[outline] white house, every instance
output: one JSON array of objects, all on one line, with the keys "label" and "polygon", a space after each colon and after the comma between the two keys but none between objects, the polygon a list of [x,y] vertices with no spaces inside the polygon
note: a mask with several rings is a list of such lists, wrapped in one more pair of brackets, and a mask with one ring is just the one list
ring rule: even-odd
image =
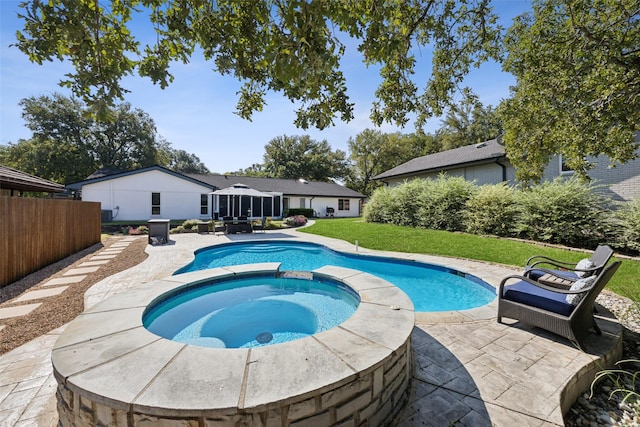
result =
[{"label": "white house", "polygon": [[[254,217],[268,216],[280,217],[291,208],[311,208],[320,216],[325,216],[328,207],[334,208],[334,216],[355,217],[360,215],[361,202],[366,196],[334,183],[324,182],[216,175],[181,174],[160,166],[152,166],[131,171],[96,175],[83,181],[67,185],[67,187],[81,196],[82,200],[100,202],[103,215],[103,222],[116,221],[137,221],[151,219],[209,219],[213,217],[248,215]],[[235,185],[242,184],[271,196],[263,198],[243,196],[232,197],[213,195],[214,191]]]},{"label": "white house", "polygon": [[[489,184],[495,184],[501,182],[516,183],[516,170],[507,158],[504,147],[495,139],[480,144],[465,146],[413,159],[372,178],[381,181],[386,185],[392,186],[414,178],[435,178],[441,173],[445,173],[450,176],[459,176],[471,181],[475,181],[478,185]],[[588,172],[589,177],[603,187],[603,191],[613,199],[623,201],[632,199],[640,196],[640,148],[638,148],[639,157],[625,164],[617,164],[614,168],[609,167],[609,159],[604,156],[587,159],[594,163],[594,168]],[[559,176],[569,176],[573,174],[572,170],[566,168],[561,156],[553,156],[545,169],[543,180],[552,180]]]}]

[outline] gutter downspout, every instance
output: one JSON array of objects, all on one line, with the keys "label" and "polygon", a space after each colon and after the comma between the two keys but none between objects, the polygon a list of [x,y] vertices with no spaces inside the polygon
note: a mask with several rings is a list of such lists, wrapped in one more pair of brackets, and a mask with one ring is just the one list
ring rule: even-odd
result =
[{"label": "gutter downspout", "polygon": [[501,167],[502,169],[502,182],[506,182],[507,180],[507,169],[505,165],[501,163],[499,158],[496,158],[495,163]]}]

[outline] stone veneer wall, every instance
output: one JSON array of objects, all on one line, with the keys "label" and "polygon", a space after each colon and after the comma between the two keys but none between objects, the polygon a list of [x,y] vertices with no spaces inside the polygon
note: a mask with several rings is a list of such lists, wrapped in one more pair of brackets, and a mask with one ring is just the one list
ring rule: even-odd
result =
[{"label": "stone veneer wall", "polygon": [[234,414],[218,411],[203,411],[202,415],[178,419],[137,412],[130,408],[114,408],[102,405],[88,396],[77,393],[66,387],[64,383],[59,384],[57,394],[60,425],[80,427],[90,426],[165,427],[200,427],[263,426],[267,427],[298,426],[357,426],[364,425],[371,427],[387,425],[398,410],[406,403],[412,367],[410,340],[410,336],[404,345],[368,370],[354,375],[349,382],[319,390],[316,395],[306,395],[299,399],[293,398],[279,404],[279,406],[255,411],[247,409]]}]

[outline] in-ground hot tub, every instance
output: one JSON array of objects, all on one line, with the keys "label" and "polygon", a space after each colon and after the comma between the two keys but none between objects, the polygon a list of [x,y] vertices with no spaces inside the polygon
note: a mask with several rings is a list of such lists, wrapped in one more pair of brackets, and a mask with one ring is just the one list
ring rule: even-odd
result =
[{"label": "in-ground hot tub", "polygon": [[148,306],[176,288],[190,288],[209,281],[258,273],[278,275],[279,263],[270,263],[219,268],[173,276],[145,284],[110,298],[86,311],[69,324],[54,347],[52,354],[54,373],[58,382],[58,412],[62,426],[117,425],[135,426],[162,425],[269,425],[330,425],[346,422],[353,424],[383,425],[405,401],[411,372],[410,336],[414,325],[413,303],[402,291],[385,281],[369,274],[345,268],[326,266],[312,272],[311,279],[322,278],[340,282],[354,290],[361,300],[354,314],[338,326],[311,336],[279,344],[253,348],[207,348],[173,341],[153,334],[144,327],[142,317]]}]

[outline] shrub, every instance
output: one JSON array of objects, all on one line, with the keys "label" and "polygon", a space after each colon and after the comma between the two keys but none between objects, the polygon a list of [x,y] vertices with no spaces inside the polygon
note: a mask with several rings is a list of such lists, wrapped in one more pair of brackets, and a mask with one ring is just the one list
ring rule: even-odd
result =
[{"label": "shrub", "polygon": [[449,177],[442,175],[435,180],[431,179],[416,179],[406,182],[394,187],[382,187],[375,190],[365,208],[364,219],[369,222],[379,222],[405,226],[419,227],[455,231],[464,230],[464,210],[466,202],[475,190],[474,184],[459,177]]},{"label": "shrub", "polygon": [[551,182],[546,182],[526,190],[518,191],[516,199],[517,203],[522,209],[518,219],[517,228],[521,236],[527,239],[567,245],[575,247],[593,247],[602,241],[606,241],[610,228],[609,214],[605,206],[605,198],[597,192],[593,184],[581,181],[577,176],[569,179],[558,178]]},{"label": "shrub", "polygon": [[303,225],[307,223],[307,219],[305,216],[299,215],[289,217],[285,218],[285,223],[290,226],[299,226]]},{"label": "shrub", "polygon": [[505,183],[480,186],[476,192],[467,200],[466,207],[466,231],[470,233],[479,234],[484,234],[507,237],[516,235],[516,231],[515,224],[520,213],[516,199],[517,198],[515,189]]},{"label": "shrub", "polygon": [[432,229],[451,231],[465,231],[465,211],[466,203],[477,190],[475,184],[466,180],[462,177],[449,177],[442,173],[436,180],[422,180],[424,184],[419,195],[414,195],[418,200],[419,207],[417,212],[416,221],[419,226]]},{"label": "shrub", "polygon": [[194,227],[197,228],[197,224],[201,221],[197,219],[190,219],[183,222],[182,227],[187,230],[190,230],[194,228]]},{"label": "shrub", "polygon": [[402,184],[401,186],[390,188],[392,187],[380,187],[375,190],[365,207],[363,215],[365,220],[369,222],[390,223],[400,225],[399,223],[395,221],[402,211],[397,202],[400,189],[407,184]]},{"label": "shrub", "polygon": [[307,217],[313,217],[314,213],[313,209],[305,208],[292,208],[285,212],[285,217],[295,216],[299,215]]},{"label": "shrub", "polygon": [[137,235],[148,234],[149,229],[148,228],[147,226],[142,225],[136,228],[132,227],[129,228],[128,234],[131,235]]},{"label": "shrub", "polygon": [[640,196],[632,201],[620,204],[619,208],[613,212],[612,216],[616,226],[611,245],[621,249],[625,249],[636,252],[640,252]]}]

